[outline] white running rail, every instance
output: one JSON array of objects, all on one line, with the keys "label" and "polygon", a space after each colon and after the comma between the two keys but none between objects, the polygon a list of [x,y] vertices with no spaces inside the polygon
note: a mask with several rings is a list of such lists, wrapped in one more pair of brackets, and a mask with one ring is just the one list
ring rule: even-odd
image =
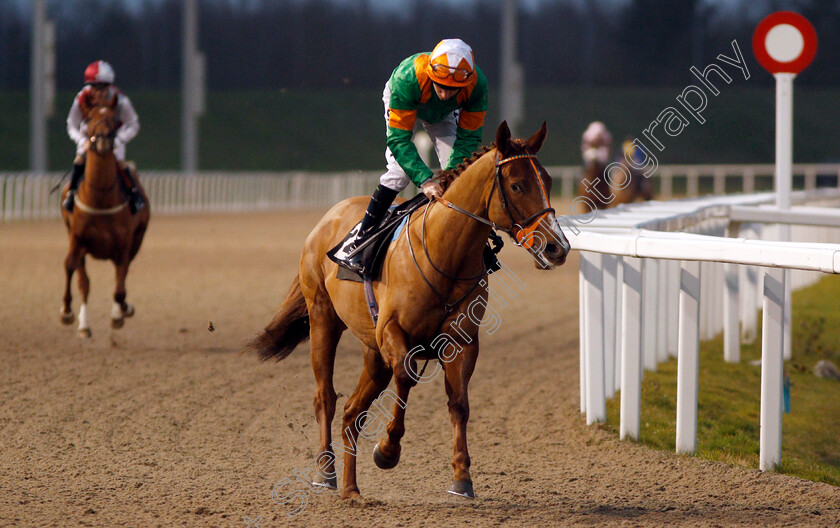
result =
[{"label": "white running rail", "polygon": [[[678,363],[676,450],[681,453],[696,452],[699,341],[724,332],[725,360],[740,361],[740,341],[755,339],[758,307],[763,307],[760,469],[773,470],[781,461],[782,390],[785,349],[786,282],[797,288],[816,281],[821,273],[840,273],[840,210],[826,207],[797,207],[783,212],[773,208],[774,194],[760,194],[723,196],[667,202],[645,202],[602,211],[588,217],[569,217],[565,231],[573,248],[581,251],[580,268],[580,404],[589,424],[606,420],[606,400],[621,389],[620,438],[639,438],[642,370],[656,370],[658,363],[676,355]],[[794,193],[793,204],[827,205],[840,203],[838,188]],[[773,242],[778,223],[792,224],[792,242]]]},{"label": "white running rail", "polygon": [[[289,172],[240,173],[208,172],[189,174],[177,172],[147,171],[140,175],[156,213],[176,214],[195,212],[217,212],[248,211],[329,206],[349,196],[370,194],[378,181],[380,172],[370,171],[364,172],[356,171],[327,173]],[[758,188],[768,188],[772,185],[773,165],[661,165],[650,178],[659,180],[657,197],[666,200],[677,194],[690,197],[709,192],[720,195],[726,192],[752,192]],[[0,222],[59,217],[58,193],[49,194],[49,190],[63,175],[59,172],[43,174],[0,172]],[[840,164],[796,164],[793,169],[795,187],[811,191],[819,185],[836,187],[840,178]],[[555,180],[554,193],[566,197],[574,196],[581,169],[577,166],[565,167],[546,167]]]}]

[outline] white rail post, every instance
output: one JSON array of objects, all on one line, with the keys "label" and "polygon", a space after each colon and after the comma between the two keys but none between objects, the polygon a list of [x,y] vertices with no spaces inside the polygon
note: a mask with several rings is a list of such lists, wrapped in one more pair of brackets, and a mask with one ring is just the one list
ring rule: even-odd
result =
[{"label": "white rail post", "polygon": [[618,256],[603,253],[603,290],[604,322],[604,331],[605,395],[607,399],[615,396],[615,377],[616,359],[615,355],[618,327],[612,323],[616,320],[617,294],[617,278]]},{"label": "white rail post", "polygon": [[585,289],[585,277],[584,273],[585,267],[584,261],[586,253],[581,251],[580,255],[579,274],[579,365],[580,405],[580,412],[585,414],[586,410],[586,344],[586,328],[585,321],[587,313]]},{"label": "white rail post", "polygon": [[760,427],[760,455],[759,466],[762,471],[772,471],[781,463],[783,395],[782,389],[783,381],[783,356],[784,314],[786,270],[778,268],[768,268],[764,277],[763,325],[762,338]]},{"label": "white rail post", "polygon": [[623,303],[624,262],[625,257],[617,256],[616,277],[616,305],[614,324],[616,329],[615,350],[615,369],[613,383],[616,391],[621,390],[622,366],[622,337],[621,333],[623,317],[622,307]]},{"label": "white rail post", "polygon": [[743,179],[743,187],[742,192],[745,194],[753,194],[755,187],[755,172],[753,168],[748,168],[744,170]]},{"label": "white rail post", "polygon": [[[739,268],[741,316],[742,325],[741,328],[741,342],[750,344],[755,341],[757,332],[757,310],[758,312],[757,300],[759,295],[758,286],[760,275],[759,267],[748,265],[744,265]],[[746,238],[759,238],[759,235],[754,224],[747,229]]]},{"label": "white rail post", "polygon": [[[739,270],[737,264],[725,263],[724,268],[724,304],[723,308],[724,326],[724,361],[737,364],[740,360],[740,333],[739,322],[740,318],[739,301]],[[739,235],[740,227],[739,222],[730,222],[727,228],[726,237],[734,238]]]},{"label": "white rail post", "polygon": [[670,262],[666,260],[661,260],[657,262],[658,271],[657,306],[657,330],[656,339],[657,359],[659,363],[666,362],[669,358],[667,348],[667,291],[668,287],[667,276],[668,266]]},{"label": "white rail post", "polygon": [[665,309],[667,313],[667,350],[669,357],[677,357],[678,351],[678,328],[679,320],[678,316],[679,300],[679,281],[681,266],[681,261],[668,261],[666,265],[666,275],[667,303]]},{"label": "white rail post", "polygon": [[603,279],[602,254],[581,252],[581,266],[584,276],[585,330],[586,410],[587,425],[597,422],[604,422],[606,418],[606,407],[604,370],[603,289]]},{"label": "white rail post", "polygon": [[684,261],[682,265],[680,280],[680,306],[679,329],[677,397],[676,424],[676,453],[694,453],[696,449],[699,361],[699,329],[701,278],[701,267],[699,261]]},{"label": "white rail post", "polygon": [[643,278],[645,285],[643,290],[645,295],[644,310],[642,317],[642,337],[643,347],[642,352],[644,369],[655,372],[658,366],[657,343],[657,335],[656,331],[658,319],[657,315],[658,289],[658,262],[653,259],[646,259],[646,263],[644,267],[645,273]]},{"label": "white rail post", "polygon": [[663,169],[660,173],[659,177],[660,183],[660,193],[663,200],[668,200],[672,198],[673,190],[673,174],[671,170],[667,169]]},{"label": "white rail post", "polygon": [[645,260],[625,256],[623,264],[621,344],[622,361],[620,416],[620,436],[622,440],[628,437],[634,440],[640,439],[640,412],[642,368],[641,348],[642,344],[641,329],[641,318],[644,307],[643,281]]}]

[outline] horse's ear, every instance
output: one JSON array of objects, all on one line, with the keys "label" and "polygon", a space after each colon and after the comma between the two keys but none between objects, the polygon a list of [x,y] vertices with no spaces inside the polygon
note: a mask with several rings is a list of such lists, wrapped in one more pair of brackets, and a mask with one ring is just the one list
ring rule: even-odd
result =
[{"label": "horse's ear", "polygon": [[544,121],[542,125],[538,131],[527,140],[525,144],[529,152],[534,153],[538,152],[541,148],[543,144],[544,140],[546,136],[547,130],[546,122]]},{"label": "horse's ear", "polygon": [[506,121],[504,121],[498,126],[495,142],[496,147],[502,155],[503,157],[507,155],[509,149],[511,134],[510,130]]}]

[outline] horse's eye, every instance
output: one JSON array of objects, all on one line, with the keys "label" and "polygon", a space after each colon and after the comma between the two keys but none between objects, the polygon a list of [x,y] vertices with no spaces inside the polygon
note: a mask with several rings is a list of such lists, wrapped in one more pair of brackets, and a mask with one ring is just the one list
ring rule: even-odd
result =
[{"label": "horse's eye", "polygon": [[517,183],[513,183],[511,186],[511,189],[513,192],[520,193],[523,191],[522,187],[518,184]]}]

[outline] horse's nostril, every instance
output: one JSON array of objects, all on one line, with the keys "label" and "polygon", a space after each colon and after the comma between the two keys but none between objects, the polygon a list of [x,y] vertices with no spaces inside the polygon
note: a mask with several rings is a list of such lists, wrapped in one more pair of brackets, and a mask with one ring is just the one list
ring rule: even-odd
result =
[{"label": "horse's nostril", "polygon": [[559,250],[558,246],[554,244],[547,244],[545,250],[547,254],[553,255],[558,254]]}]

